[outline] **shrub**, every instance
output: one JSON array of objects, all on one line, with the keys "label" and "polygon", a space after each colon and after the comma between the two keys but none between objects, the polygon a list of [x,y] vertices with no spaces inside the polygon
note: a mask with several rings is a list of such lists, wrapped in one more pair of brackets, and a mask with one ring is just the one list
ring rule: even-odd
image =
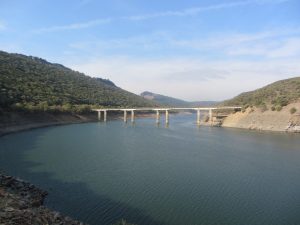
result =
[{"label": "shrub", "polygon": [[276,100],[276,104],[281,106],[282,107],[287,105],[288,104],[288,100],[284,97],[278,97]]},{"label": "shrub", "polygon": [[276,109],[275,106],[272,106],[271,109],[273,111],[277,110]]},{"label": "shrub", "polygon": [[281,111],[282,110],[282,106],[278,105],[276,107],[276,111]]},{"label": "shrub", "polygon": [[262,113],[263,112],[264,112],[268,110],[268,109],[265,103],[262,103],[259,107]]},{"label": "shrub", "polygon": [[294,107],[290,109],[290,113],[293,114],[298,110]]}]

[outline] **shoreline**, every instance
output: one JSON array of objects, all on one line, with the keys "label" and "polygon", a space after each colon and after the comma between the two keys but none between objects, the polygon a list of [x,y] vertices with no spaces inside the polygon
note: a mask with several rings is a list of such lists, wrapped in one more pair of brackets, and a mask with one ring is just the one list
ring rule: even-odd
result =
[{"label": "shoreline", "polygon": [[[97,114],[93,112],[86,114],[79,114],[63,113],[59,114],[43,113],[21,113],[13,112],[8,115],[0,115],[0,137],[14,133],[35,129],[48,127],[55,126],[59,126],[73,124],[87,123],[94,122],[98,122]],[[285,124],[278,127],[276,129],[268,124],[259,124],[255,126],[252,124],[254,120],[264,115],[264,113],[249,113],[249,110],[244,113],[238,112],[230,115],[221,122],[213,122],[213,126],[218,127],[238,129],[249,130],[260,132],[264,131],[265,132],[293,133],[300,133],[300,126],[297,124],[299,121],[294,126],[289,122],[285,120]],[[155,114],[151,113],[143,113],[135,115],[136,118],[155,118]],[[123,116],[119,114],[113,114],[109,116],[111,120],[123,120]],[[208,122],[201,121],[201,126],[210,126],[210,123]],[[252,114],[256,117],[251,117],[251,124],[249,121],[243,121]],[[185,114],[191,114],[189,113],[182,113]]]},{"label": "shoreline", "polygon": [[[255,107],[251,108],[250,107],[243,111],[228,115],[222,122],[222,127],[235,128],[252,130],[259,131],[286,132],[284,133],[300,133],[300,103],[292,103],[284,107],[283,107],[281,111],[277,111],[267,110],[263,111],[260,109]],[[292,108],[296,108],[296,113],[289,113]]]},{"label": "shoreline", "polygon": [[[18,113],[14,112],[10,114],[12,115],[6,116],[0,115],[0,132],[0,137],[14,133],[35,129],[48,127],[55,126],[60,126],[64,125],[86,123],[95,122],[99,122],[98,118],[96,113],[92,112],[87,114],[75,114],[67,113],[61,114],[39,113],[36,114],[32,113]],[[135,114],[135,118],[154,118],[156,114],[150,113]],[[123,120],[123,116],[116,114],[111,114],[109,120]],[[3,124],[1,123],[3,120],[8,120]],[[37,118],[34,117],[37,115]]]},{"label": "shoreline", "polygon": [[84,225],[84,223],[73,219],[67,216],[62,215],[58,212],[48,208],[43,205],[45,199],[48,193],[32,184],[15,177],[6,175],[0,171],[0,224],[12,225],[19,224],[25,225],[38,224],[52,224],[75,225]]},{"label": "shoreline", "polygon": [[79,123],[92,122],[97,121],[96,115],[90,114],[86,114],[78,115],[80,114],[62,113],[58,114],[44,113],[35,113],[13,112],[5,112],[0,117],[0,137],[6,135],[19,132],[33,129],[53,126],[57,126],[71,124]]}]

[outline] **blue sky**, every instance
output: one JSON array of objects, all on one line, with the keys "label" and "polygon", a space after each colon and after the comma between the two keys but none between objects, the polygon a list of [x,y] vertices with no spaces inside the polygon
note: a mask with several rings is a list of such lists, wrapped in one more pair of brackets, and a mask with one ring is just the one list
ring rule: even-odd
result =
[{"label": "blue sky", "polygon": [[112,0],[108,1],[86,0],[0,0],[0,50],[42,57],[51,62],[57,62],[92,76],[96,76],[110,79],[123,88],[138,94],[145,90],[151,91],[188,100],[220,100],[232,97],[241,92],[257,88],[274,81],[300,75],[300,0],[232,0],[228,1],[212,0],[187,0],[183,1],[167,0],[144,1],[140,0]]}]

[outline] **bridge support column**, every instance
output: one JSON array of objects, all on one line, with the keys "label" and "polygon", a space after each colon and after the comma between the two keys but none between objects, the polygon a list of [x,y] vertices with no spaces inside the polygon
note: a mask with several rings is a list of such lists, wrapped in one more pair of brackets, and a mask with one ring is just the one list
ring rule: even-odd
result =
[{"label": "bridge support column", "polygon": [[127,123],[127,112],[128,111],[124,110],[124,122]]},{"label": "bridge support column", "polygon": [[159,124],[160,122],[160,113],[158,109],[156,112],[156,123]]},{"label": "bridge support column", "polygon": [[132,110],[131,113],[131,122],[134,123],[135,121],[134,114],[134,110]]},{"label": "bridge support column", "polygon": [[104,122],[108,121],[107,120],[107,110],[102,111],[104,112]]},{"label": "bridge support column", "polygon": [[212,109],[209,109],[209,120],[211,127],[212,125],[213,120],[212,115]]},{"label": "bridge support column", "polygon": [[197,125],[200,125],[200,110],[198,108],[197,113]]},{"label": "bridge support column", "polygon": [[169,112],[167,109],[165,112],[165,123],[168,124],[169,124]]},{"label": "bridge support column", "polygon": [[98,111],[98,121],[101,121],[101,111]]}]

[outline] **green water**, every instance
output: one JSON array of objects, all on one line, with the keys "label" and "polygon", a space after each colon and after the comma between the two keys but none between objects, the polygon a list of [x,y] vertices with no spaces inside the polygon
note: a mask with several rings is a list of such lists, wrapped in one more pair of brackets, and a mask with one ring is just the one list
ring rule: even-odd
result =
[{"label": "green water", "polygon": [[39,129],[6,136],[0,138],[0,168],[9,174],[19,176],[50,192],[45,205],[82,221],[92,224],[110,224],[122,218],[139,225],[274,225],[293,225],[300,224],[300,136],[291,134],[263,133],[234,129],[202,127],[196,128],[194,116],[173,116],[169,128],[156,127],[154,119],[138,119],[135,126],[125,125],[120,121],[111,121],[106,124],[100,123],[81,124]]}]

